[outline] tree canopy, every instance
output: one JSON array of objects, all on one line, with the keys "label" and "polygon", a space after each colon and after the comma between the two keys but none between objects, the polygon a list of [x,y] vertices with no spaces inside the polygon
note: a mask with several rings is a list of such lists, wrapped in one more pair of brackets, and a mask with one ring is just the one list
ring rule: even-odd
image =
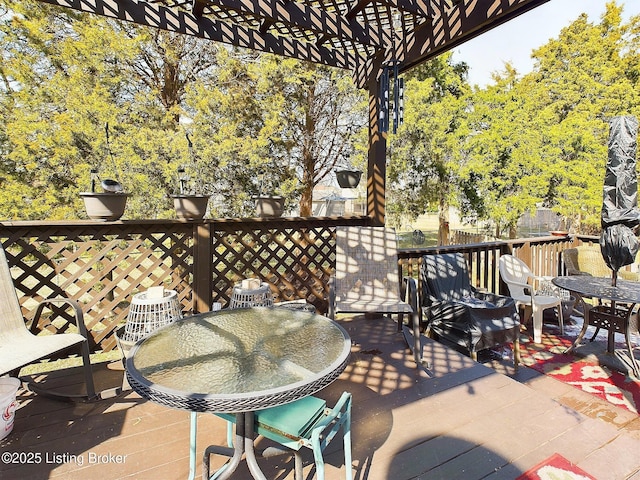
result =
[{"label": "tree canopy", "polygon": [[549,207],[562,218],[566,227],[581,233],[595,233],[599,230],[604,168],[607,158],[609,119],[617,115],[639,115],[638,83],[640,18],[634,17],[625,25],[621,19],[622,8],[612,1],[598,23],[590,22],[584,14],[562,30],[559,36],[532,53],[535,63],[533,71],[521,77],[508,63],[503,72],[495,72],[493,83],[482,89],[470,89],[466,83],[463,65],[457,65],[445,55],[430,64],[431,72],[419,74],[407,82],[406,124],[392,140],[391,196],[389,210],[395,216],[410,220],[426,209],[442,211],[449,203],[458,207],[466,219],[491,221],[498,235],[507,232],[514,237],[517,222],[525,212],[541,207]]},{"label": "tree canopy", "polygon": [[98,169],[101,178],[117,178],[132,195],[126,214],[128,218],[160,218],[173,216],[169,195],[177,190],[177,169],[184,166],[193,190],[213,196],[212,216],[253,216],[253,196],[260,194],[283,194],[291,207],[298,201],[302,215],[311,213],[312,189],[327,178],[334,167],[356,150],[357,133],[366,125],[365,95],[356,89],[347,72],[230,48],[203,40],[57,9],[37,2],[0,1],[4,14],[0,19],[2,54],[0,99],[4,109],[1,121],[3,162],[0,168],[0,211],[9,219],[79,218],[84,214],[78,192],[89,189],[91,168]]},{"label": "tree canopy", "polygon": [[[228,47],[216,43],[61,10],[33,1],[0,0],[0,105],[0,213],[9,219],[72,219],[84,216],[79,192],[89,189],[91,168],[98,168],[101,178],[116,178],[133,194],[126,213],[127,218],[165,218],[173,216],[169,195],[177,190],[177,169],[184,166],[195,190],[212,195],[211,216],[252,216],[254,195],[270,193],[286,196],[290,208],[297,204],[302,215],[310,215],[313,187],[329,181],[336,166],[365,165],[367,106],[365,93],[356,89],[348,72]],[[522,76],[508,63],[486,88],[471,88],[467,81],[467,67],[446,53],[406,73],[404,125],[388,141],[387,215],[389,223],[400,227],[428,211],[438,211],[445,242],[448,206],[456,206],[467,220],[490,222],[498,234],[514,235],[518,218],[540,206],[551,208],[576,232],[591,233],[598,231],[604,169],[607,156],[608,120],[615,115],[639,115],[640,49],[640,17],[623,24],[620,6],[612,1],[597,23],[580,16],[546,44],[533,52],[534,70]]]}]

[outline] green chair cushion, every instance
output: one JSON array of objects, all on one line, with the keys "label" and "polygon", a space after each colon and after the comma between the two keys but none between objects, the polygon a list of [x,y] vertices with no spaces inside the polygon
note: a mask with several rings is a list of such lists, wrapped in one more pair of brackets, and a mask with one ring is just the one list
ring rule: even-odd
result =
[{"label": "green chair cushion", "polygon": [[[262,434],[274,440],[284,442],[288,440],[302,438],[318,421],[323,416],[326,406],[326,401],[316,397],[308,396],[291,403],[257,411],[255,413],[255,421],[257,433]],[[223,413],[219,413],[215,415],[235,424],[236,418],[235,414]]]},{"label": "green chair cushion", "polygon": [[302,437],[318,420],[323,414],[326,407],[326,401],[316,397],[309,396],[288,404],[283,405],[255,412],[255,420],[258,426],[258,429],[263,428],[274,431],[285,436]]}]

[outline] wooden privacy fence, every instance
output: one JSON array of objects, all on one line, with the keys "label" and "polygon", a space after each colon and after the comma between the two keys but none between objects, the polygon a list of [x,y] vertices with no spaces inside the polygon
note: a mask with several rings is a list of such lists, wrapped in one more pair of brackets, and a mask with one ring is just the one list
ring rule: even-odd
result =
[{"label": "wooden privacy fence", "polygon": [[[115,349],[114,331],[126,321],[129,305],[134,294],[156,285],[177,291],[182,310],[185,315],[209,310],[214,300],[227,306],[234,285],[243,278],[254,277],[269,283],[276,300],[306,299],[322,313],[327,311],[328,282],[335,268],[335,227],[339,225],[368,225],[368,217],[332,217],[326,218],[236,219],[193,221],[159,220],[107,222],[80,221],[74,222],[0,222],[0,239],[5,249],[25,318],[30,319],[38,301],[54,296],[65,296],[80,301],[95,351]],[[422,254],[437,251],[463,251],[469,260],[474,283],[492,291],[502,291],[497,270],[499,255],[514,251],[542,274],[557,274],[560,263],[559,254],[571,241],[554,237],[510,242],[492,242],[472,245],[400,250],[398,259],[403,273],[417,277]],[[64,331],[72,327],[64,312],[55,312],[63,315],[52,322],[45,318],[39,327],[54,331]]]}]

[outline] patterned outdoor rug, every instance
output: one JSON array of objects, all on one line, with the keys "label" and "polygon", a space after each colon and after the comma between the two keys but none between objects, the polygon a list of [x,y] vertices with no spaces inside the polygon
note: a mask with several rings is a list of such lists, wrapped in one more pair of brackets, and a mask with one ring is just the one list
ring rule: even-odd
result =
[{"label": "patterned outdoor rug", "polygon": [[560,455],[556,453],[544,461],[530,469],[515,480],[553,480],[557,479],[568,480],[596,480],[596,479],[576,466]]},{"label": "patterned outdoor rug", "polygon": [[572,353],[568,354],[562,353],[573,343],[574,337],[556,335],[554,329],[545,326],[541,344],[534,344],[530,338],[523,335],[521,339],[521,354],[523,363],[529,367],[554,378],[637,414],[640,410],[640,382],[606,366],[601,364],[596,356],[581,357]]}]

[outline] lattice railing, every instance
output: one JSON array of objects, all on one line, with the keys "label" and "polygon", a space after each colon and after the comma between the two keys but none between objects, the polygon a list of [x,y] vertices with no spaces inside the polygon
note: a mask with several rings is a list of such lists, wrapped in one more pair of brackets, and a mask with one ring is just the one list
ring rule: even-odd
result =
[{"label": "lattice railing", "polygon": [[[25,318],[31,319],[38,301],[55,296],[64,296],[79,301],[84,311],[87,327],[91,334],[94,350],[110,350],[116,347],[114,331],[125,322],[132,296],[150,286],[160,285],[177,291],[184,315],[209,309],[214,300],[228,305],[233,285],[244,278],[256,277],[268,282],[277,300],[304,299],[314,304],[320,312],[326,312],[327,281],[334,267],[333,231],[338,224],[353,225],[364,224],[362,217],[349,219],[207,220],[199,222],[164,221],[82,222],[58,223],[32,222],[14,222],[0,223],[0,238],[4,247]],[[52,322],[45,318],[38,327],[56,331],[71,329],[70,319],[65,312],[56,311]]]},{"label": "lattice railing", "polygon": [[239,224],[235,223],[216,223],[212,233],[213,255],[213,289],[214,301],[219,301],[224,305],[228,303],[233,285],[243,278],[255,277],[270,283],[276,302],[295,299],[305,299],[316,306],[319,311],[326,312],[327,308],[326,301],[328,280],[334,268],[335,260],[334,231],[335,225],[312,222],[300,224],[283,223],[259,224]]},{"label": "lattice railing", "polygon": [[[24,317],[31,319],[38,301],[55,296],[65,296],[81,302],[94,350],[110,350],[116,347],[114,331],[126,321],[129,305],[134,294],[157,284],[177,291],[184,315],[209,310],[213,301],[228,305],[234,284],[244,278],[255,277],[269,283],[276,301],[307,299],[321,314],[327,311],[328,283],[335,266],[334,230],[337,225],[364,225],[368,220],[363,217],[345,218],[231,219],[190,222],[170,220],[128,221],[110,223],[90,222],[53,223],[37,222],[0,222],[0,239],[5,249]],[[570,240],[546,240],[521,244],[516,241],[445,247],[466,252],[470,264],[473,284],[499,292],[497,261],[500,254],[513,250],[526,254],[537,264],[543,258],[551,272],[558,272],[559,253]],[[417,276],[421,255],[438,248],[402,250],[398,255],[402,273]],[[57,310],[52,322],[45,318],[39,326],[56,332],[70,329],[70,318]]]},{"label": "lattice railing", "polygon": [[[109,350],[115,347],[114,330],[125,321],[132,295],[153,285],[161,285],[179,292],[182,305],[189,308],[191,302],[192,252],[192,226],[178,223],[168,224],[121,223],[115,224],[86,223],[76,224],[28,224],[1,225],[0,230],[17,292],[25,317],[29,318],[39,300],[56,296],[63,296],[75,299],[82,305],[87,326],[91,333],[95,348]],[[58,320],[53,324],[45,319],[39,327],[54,331],[67,330],[69,325]]]}]

